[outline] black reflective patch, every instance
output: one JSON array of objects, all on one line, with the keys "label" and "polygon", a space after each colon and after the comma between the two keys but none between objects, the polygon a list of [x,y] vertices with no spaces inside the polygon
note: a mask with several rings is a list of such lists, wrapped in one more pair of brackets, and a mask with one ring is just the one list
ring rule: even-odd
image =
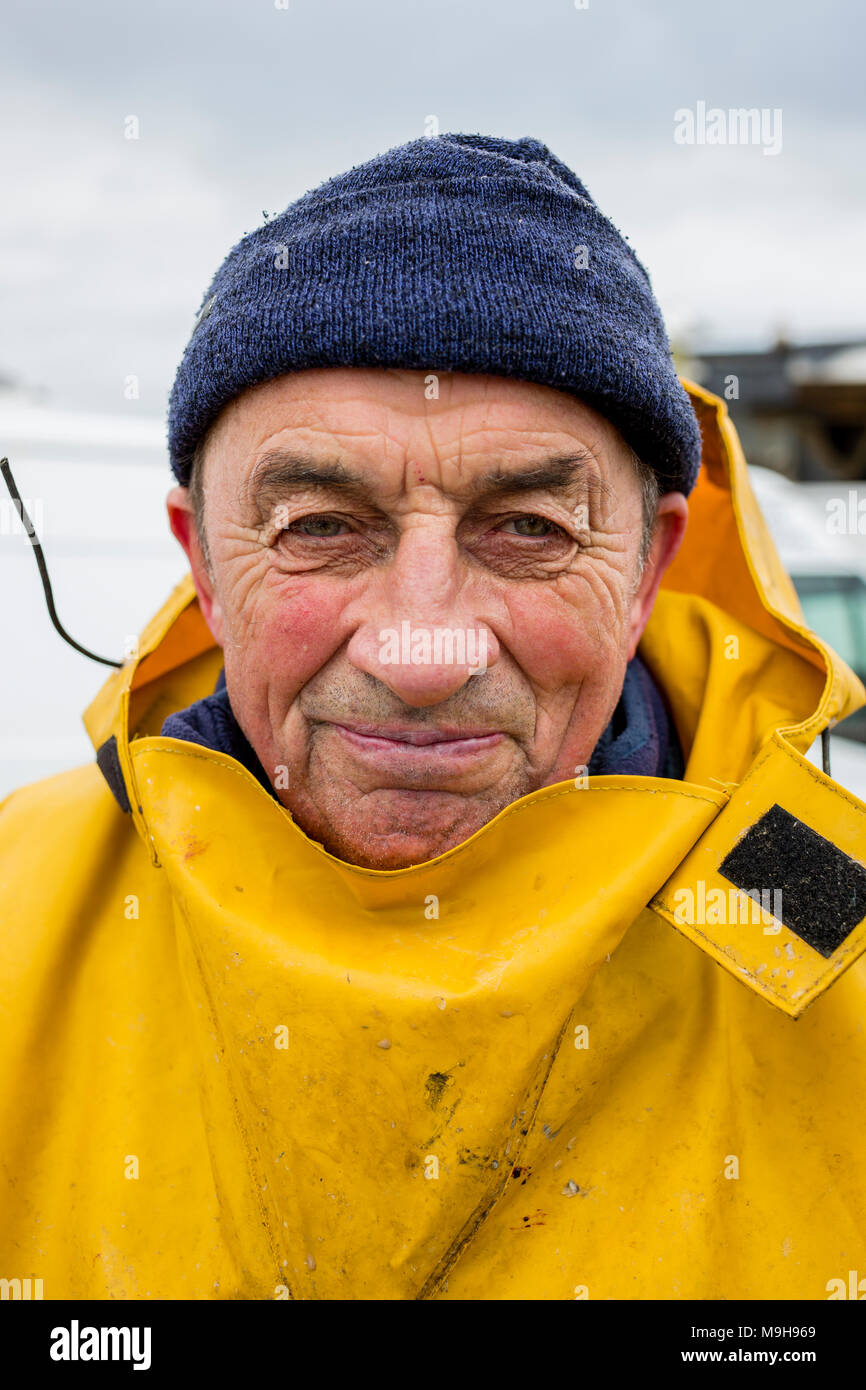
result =
[{"label": "black reflective patch", "polygon": [[117,750],[116,736],[112,736],[98,748],[96,757],[99,768],[121,809],[126,813],[131,813],[131,808]]},{"label": "black reflective patch", "polygon": [[829,958],[866,914],[866,868],[776,804],[756,822],[726,857],[719,868],[720,875],[751,896],[763,890],[781,890],[782,899],[782,922],[822,957]]}]

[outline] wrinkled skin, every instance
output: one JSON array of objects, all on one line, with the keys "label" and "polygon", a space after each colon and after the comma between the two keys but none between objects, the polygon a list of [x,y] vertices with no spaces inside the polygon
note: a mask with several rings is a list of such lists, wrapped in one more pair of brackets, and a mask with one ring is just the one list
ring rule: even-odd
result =
[{"label": "wrinkled skin", "polygon": [[[224,653],[228,694],[237,720],[298,826],[332,853],[352,863],[391,870],[432,858],[462,842],[518,797],[574,775],[586,764],[618,701],[626,669],[648,620],[662,574],[679,547],[688,514],[681,492],[661,497],[648,561],[640,572],[641,489],[632,458],[615,427],[578,400],[544,386],[496,377],[440,374],[435,400],[422,372],[332,367],[295,373],[247,390],[225,407],[208,439],[204,463],[206,564],[186,488],[174,487],[166,500],[172,529],[188,556],[205,620]],[[516,492],[510,479],[551,460],[579,457],[575,479],[564,489],[547,479]],[[276,450],[288,451],[308,468],[257,494],[253,471]],[[448,628],[455,646],[388,646],[407,620],[410,634]],[[354,475],[353,487],[308,477],[309,469],[337,465]]]}]

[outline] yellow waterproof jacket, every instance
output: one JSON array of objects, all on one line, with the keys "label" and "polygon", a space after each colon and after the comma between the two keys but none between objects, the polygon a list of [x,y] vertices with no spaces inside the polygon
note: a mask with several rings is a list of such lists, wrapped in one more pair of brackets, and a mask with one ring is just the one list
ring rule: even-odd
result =
[{"label": "yellow waterproof jacket", "polygon": [[639,650],[668,697],[686,757],[684,780],[609,776],[559,783],[514,802],[466,842],[424,865],[378,873],[330,857],[234,758],[159,734],[165,716],[212,692],[221,663],[187,578],[142,633],[139,656],[111,676],[85,716],[100,762],[14,792],[0,812],[0,1192],[0,1278],[42,1279],[45,1298],[823,1299],[866,1287],[866,969],[866,807],[804,758],[815,736],[866,700],[858,679],[806,626],[751,493],[742,453],[722,401],[688,385],[704,433],[703,463],[685,543],[662,589]]}]

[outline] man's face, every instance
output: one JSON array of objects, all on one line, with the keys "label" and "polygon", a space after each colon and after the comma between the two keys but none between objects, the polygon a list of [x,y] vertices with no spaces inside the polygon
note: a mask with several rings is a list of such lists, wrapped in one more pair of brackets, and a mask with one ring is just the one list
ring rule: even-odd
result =
[{"label": "man's face", "polygon": [[494,377],[332,367],[290,374],[246,391],[224,409],[207,444],[204,527],[212,568],[209,574],[196,537],[186,488],[173,488],[167,501],[172,528],[189,556],[204,616],[224,652],[227,689],[236,718],[298,826],[332,853],[350,862],[384,870],[431,859],[467,839],[513,800],[582,771],[610,718],[666,565],[673,557],[685,526],[686,502],[679,492],[663,497],[648,563],[639,571],[643,495],[633,461],[618,432],[594,410],[549,387]]}]

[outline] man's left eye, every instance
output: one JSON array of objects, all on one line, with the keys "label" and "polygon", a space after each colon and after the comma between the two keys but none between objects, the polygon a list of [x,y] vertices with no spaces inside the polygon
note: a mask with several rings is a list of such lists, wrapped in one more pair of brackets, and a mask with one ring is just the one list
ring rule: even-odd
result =
[{"label": "man's left eye", "polygon": [[341,518],[329,515],[317,515],[313,514],[299,519],[283,529],[283,534],[299,534],[319,538],[332,538],[339,535],[346,524]]},{"label": "man's left eye", "polygon": [[[526,514],[521,516],[509,518],[499,529],[525,537],[534,538],[546,538],[550,536],[564,534],[559,526],[543,517],[535,514]],[[514,528],[512,532],[508,530]]]}]

